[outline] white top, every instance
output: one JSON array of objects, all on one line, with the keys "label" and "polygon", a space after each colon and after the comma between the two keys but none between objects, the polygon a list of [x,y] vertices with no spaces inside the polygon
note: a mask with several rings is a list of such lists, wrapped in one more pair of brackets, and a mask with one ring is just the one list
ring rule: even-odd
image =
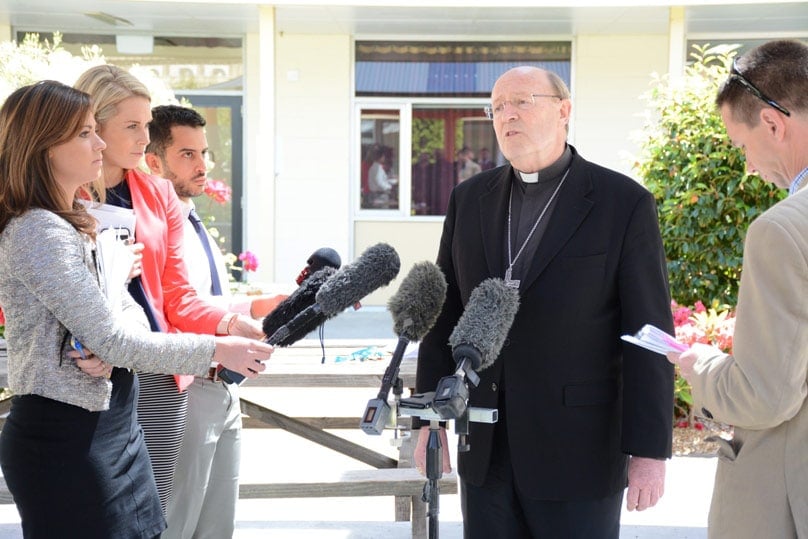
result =
[{"label": "white top", "polygon": [[210,295],[211,285],[211,276],[206,252],[189,218],[190,210],[195,207],[193,201],[187,202],[180,200],[184,217],[184,258],[188,271],[189,284],[196,290],[198,295],[212,304],[236,313],[249,316],[250,308],[250,301],[234,301],[230,291],[230,285],[223,255],[219,246],[206,230],[206,234],[216,264],[223,296],[214,296]]}]

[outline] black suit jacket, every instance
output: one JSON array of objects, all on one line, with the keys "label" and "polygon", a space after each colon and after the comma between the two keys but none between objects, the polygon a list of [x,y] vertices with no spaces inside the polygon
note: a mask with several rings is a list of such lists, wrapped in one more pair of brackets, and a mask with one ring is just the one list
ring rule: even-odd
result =
[{"label": "black suit jacket", "polygon": [[[620,335],[635,332],[647,322],[672,333],[673,329],[666,266],[653,196],[642,186],[628,177],[583,160],[574,149],[571,169],[534,257],[520,284],[520,308],[497,361],[482,373],[479,386],[471,389],[469,406],[497,408],[501,397],[506,404],[507,428],[515,479],[528,496],[548,500],[596,499],[621,491],[626,485],[627,455],[661,458],[670,457],[673,407],[673,368],[666,358],[622,341]],[[447,340],[474,288],[486,278],[505,275],[505,228],[512,167],[504,166],[480,173],[453,189],[444,225],[437,262],[448,278],[447,298],[439,318],[420,346],[417,374],[417,391],[434,391],[439,379],[455,368]],[[469,452],[459,454],[459,471],[464,480],[480,486],[486,478],[491,451],[494,425],[471,423]]]}]

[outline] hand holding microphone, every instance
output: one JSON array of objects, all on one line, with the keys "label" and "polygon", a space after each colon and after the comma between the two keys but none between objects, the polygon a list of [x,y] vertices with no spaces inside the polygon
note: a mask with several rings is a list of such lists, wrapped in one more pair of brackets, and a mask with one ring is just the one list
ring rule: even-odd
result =
[{"label": "hand holding microphone", "polygon": [[[333,271],[330,267],[324,267],[308,277],[297,291],[283,302],[288,302],[282,312],[291,319],[275,319],[269,322],[272,312],[264,321],[264,331],[268,336],[266,342],[271,345],[287,346],[303,337],[326,319],[335,316],[381,286],[388,284],[398,274],[400,262],[397,252],[388,244],[380,243],[366,249],[358,259],[337,271]],[[241,383],[236,377],[229,377],[225,370],[219,370],[219,376],[227,382]],[[279,321],[281,325],[269,333]],[[313,294],[315,303],[309,302]]]},{"label": "hand holding microphone", "polygon": [[[274,335],[276,331],[287,324],[298,314],[315,303],[317,293],[323,284],[337,271],[334,267],[326,266],[308,275],[306,279],[302,281],[299,287],[275,309],[264,318],[262,326],[264,334],[268,336]],[[314,317],[307,324],[302,326],[282,339],[267,340],[271,344],[284,347],[292,344],[306,335],[326,319],[325,315],[321,317]]]},{"label": "hand holding microphone", "polygon": [[382,286],[386,285],[396,277],[400,268],[400,259],[394,248],[384,243],[379,243],[366,249],[358,259],[340,269],[324,282],[315,295],[315,303],[297,314],[288,322],[277,329],[267,340],[271,343],[283,342],[292,335],[301,334],[301,328],[306,327],[323,315],[327,318],[333,317],[355,304],[364,297]]},{"label": "hand holding microphone", "polygon": [[[326,279],[334,273],[341,263],[340,256],[331,248],[321,248],[314,252],[307,261],[307,265],[298,277],[299,287],[288,297],[279,303],[277,307],[265,316],[261,324],[250,319],[251,334],[246,335],[260,340],[267,335],[271,335],[280,327],[288,322],[299,312],[313,304],[316,292]],[[227,383],[241,383],[246,378],[238,373],[230,371],[220,365],[217,369],[217,375]],[[306,335],[311,330],[305,327],[298,332],[281,342],[266,341],[273,345],[287,346]],[[235,323],[242,322],[240,318]]]},{"label": "hand holding microphone", "polygon": [[263,342],[236,336],[217,337],[215,351],[212,360],[219,363],[225,372],[249,378],[254,378],[267,367],[263,362],[269,359],[274,349],[271,345]]}]

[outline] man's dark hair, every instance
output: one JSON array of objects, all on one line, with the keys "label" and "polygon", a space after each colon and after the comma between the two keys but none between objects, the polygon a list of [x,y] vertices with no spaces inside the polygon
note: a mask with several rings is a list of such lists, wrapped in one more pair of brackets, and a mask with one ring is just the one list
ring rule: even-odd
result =
[{"label": "man's dark hair", "polygon": [[[808,110],[808,45],[795,40],[776,40],[760,45],[734,60],[734,68],[737,72],[769,99],[793,113]],[[759,111],[768,105],[731,74],[720,87],[716,99],[716,104],[719,108],[726,104],[731,110],[735,120],[753,127],[758,123]]]},{"label": "man's dark hair", "polygon": [[166,148],[172,144],[173,140],[171,133],[171,128],[177,126],[200,128],[206,126],[206,120],[196,111],[190,108],[174,105],[163,105],[152,108],[152,120],[149,125],[149,131],[150,141],[146,149],[146,153],[153,153],[164,159]]}]

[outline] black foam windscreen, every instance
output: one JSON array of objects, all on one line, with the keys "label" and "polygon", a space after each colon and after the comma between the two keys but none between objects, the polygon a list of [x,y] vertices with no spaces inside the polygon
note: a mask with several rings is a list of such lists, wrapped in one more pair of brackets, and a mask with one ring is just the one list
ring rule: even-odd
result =
[{"label": "black foam windscreen", "polygon": [[394,248],[386,243],[378,243],[368,248],[353,262],[342,267],[320,288],[316,295],[316,302],[324,313],[333,316],[354,305],[365,296],[379,288],[386,285],[396,277],[400,269],[400,259]]},{"label": "black foam windscreen", "polygon": [[323,247],[316,250],[307,260],[307,266],[312,273],[325,267],[331,267],[337,269],[339,269],[341,265],[341,258],[335,250],[327,247]]},{"label": "black foam windscreen", "polygon": [[296,284],[300,285],[314,272],[325,267],[331,267],[339,270],[341,263],[341,259],[338,253],[332,248],[325,247],[320,248],[313,252],[307,260],[307,265],[301,271],[295,280]]},{"label": "black foam windscreen", "polygon": [[469,360],[474,371],[483,370],[494,363],[499,354],[515,318],[519,305],[519,290],[506,286],[503,280],[498,278],[489,278],[478,285],[472,292],[463,314],[460,318],[449,339],[455,361],[459,363],[464,358]]},{"label": "black foam windscreen", "polygon": [[397,291],[389,300],[387,305],[393,319],[394,331],[396,335],[405,337],[411,341],[420,341],[436,321],[445,300],[447,285],[444,275],[437,265],[431,262],[424,261],[414,265],[401,283]]},{"label": "black foam windscreen", "polygon": [[[323,285],[337,271],[334,267],[325,266],[308,276],[304,282],[287,298],[282,301],[273,311],[266,315],[263,321],[263,331],[268,336],[274,335],[277,330],[288,323],[298,314],[315,303],[317,293]],[[301,339],[326,320],[327,316],[323,314],[314,318],[298,329],[286,336],[278,342],[270,342],[270,344],[283,347],[288,346]]]}]

